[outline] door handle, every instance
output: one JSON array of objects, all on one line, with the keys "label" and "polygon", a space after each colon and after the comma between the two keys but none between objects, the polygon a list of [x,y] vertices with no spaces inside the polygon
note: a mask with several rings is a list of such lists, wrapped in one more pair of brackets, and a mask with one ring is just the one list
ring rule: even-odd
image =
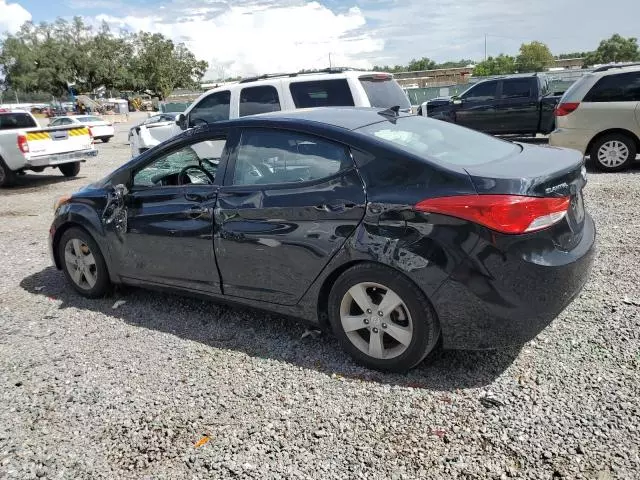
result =
[{"label": "door handle", "polygon": [[341,204],[326,204],[318,205],[314,207],[316,210],[330,212],[339,212],[355,207],[355,203],[343,203]]},{"label": "door handle", "polygon": [[187,193],[189,192],[185,193],[185,199],[189,201],[199,202],[203,200],[203,196],[195,193]]},{"label": "door handle", "polygon": [[187,216],[192,219],[196,219],[203,216],[208,214],[208,210],[207,208],[199,207],[192,207],[186,211]]}]

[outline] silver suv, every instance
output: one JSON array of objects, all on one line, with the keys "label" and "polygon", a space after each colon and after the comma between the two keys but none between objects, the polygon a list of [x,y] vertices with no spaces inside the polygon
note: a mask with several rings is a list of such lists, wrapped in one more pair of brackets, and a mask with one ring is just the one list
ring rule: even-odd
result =
[{"label": "silver suv", "polygon": [[606,171],[617,171],[627,168],[636,160],[636,156],[640,149],[640,65],[618,66],[612,65],[583,76],[567,90],[556,108],[556,130],[551,133],[549,141],[550,145],[575,149],[590,157],[592,162],[599,168]]}]

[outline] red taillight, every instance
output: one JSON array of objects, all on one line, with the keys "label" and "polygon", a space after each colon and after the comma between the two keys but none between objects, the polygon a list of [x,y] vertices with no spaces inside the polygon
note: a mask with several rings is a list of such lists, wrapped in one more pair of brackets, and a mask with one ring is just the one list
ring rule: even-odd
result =
[{"label": "red taillight", "polygon": [[22,135],[18,135],[17,139],[17,143],[19,150],[23,153],[28,153],[29,151],[29,147],[26,135],[20,134]]},{"label": "red taillight", "polygon": [[91,141],[92,145],[93,144],[95,143],[93,131],[91,127],[87,127]]},{"label": "red taillight", "polygon": [[414,207],[417,211],[428,213],[436,213],[456,217],[477,223],[499,232],[510,234],[521,234],[546,228],[560,221],[566,214],[570,204],[570,197],[556,197],[552,198],[509,195],[467,195],[465,196],[458,196],[434,198],[421,201]]},{"label": "red taillight", "polygon": [[581,103],[577,102],[570,102],[568,103],[561,103],[557,106],[555,110],[554,109],[555,116],[565,116],[571,113],[577,109]]}]

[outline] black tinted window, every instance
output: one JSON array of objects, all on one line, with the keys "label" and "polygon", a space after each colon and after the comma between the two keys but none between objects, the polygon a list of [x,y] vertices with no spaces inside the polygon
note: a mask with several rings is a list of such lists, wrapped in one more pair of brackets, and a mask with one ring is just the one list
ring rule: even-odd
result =
[{"label": "black tinted window", "polygon": [[386,108],[397,106],[404,108],[410,108],[410,103],[406,95],[400,86],[389,76],[379,76],[374,75],[368,76],[360,77],[360,81],[370,101],[371,107]]},{"label": "black tinted window", "polygon": [[203,99],[193,108],[189,114],[189,126],[194,126],[212,123],[219,121],[228,120],[230,115],[230,99],[231,95],[229,91],[224,91],[212,94]]},{"label": "black tinted window", "polygon": [[296,108],[324,107],[325,106],[354,106],[354,101],[348,83],[346,79],[335,79],[331,80],[327,80],[291,83],[289,88],[295,104]]},{"label": "black tinted window", "polygon": [[528,79],[514,79],[510,80],[503,80],[503,87],[502,96],[504,99],[519,98],[529,98],[531,95],[531,81]]},{"label": "black tinted window", "polygon": [[473,87],[466,93],[461,96],[466,100],[473,101],[483,101],[495,99],[496,95],[497,86],[497,82],[494,81],[490,82],[485,82]]},{"label": "black tinted window", "polygon": [[281,109],[278,94],[276,88],[272,86],[260,86],[256,87],[251,87],[242,89],[240,96],[239,117],[282,110]]},{"label": "black tinted window", "polygon": [[318,138],[294,132],[266,130],[256,130],[247,130],[243,133],[237,156],[233,182],[234,185],[258,185],[302,182],[319,179],[330,176],[351,165],[344,146]]},{"label": "black tinted window", "polygon": [[32,128],[38,126],[32,118],[31,116],[25,113],[2,113],[0,116],[0,130],[4,130],[24,128]]},{"label": "black tinted window", "polygon": [[626,73],[602,77],[591,89],[584,99],[585,102],[613,102],[636,101],[640,101],[640,72]]}]

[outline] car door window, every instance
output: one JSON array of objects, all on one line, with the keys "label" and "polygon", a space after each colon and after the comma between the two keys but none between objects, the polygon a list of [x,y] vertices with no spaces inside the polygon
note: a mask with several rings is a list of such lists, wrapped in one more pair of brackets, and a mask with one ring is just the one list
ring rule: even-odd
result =
[{"label": "car door window", "polygon": [[292,82],[289,87],[296,108],[324,107],[329,106],[354,106],[354,102],[349,85],[346,79],[334,79],[332,80],[310,81]]},{"label": "car door window", "polygon": [[200,125],[214,123],[214,122],[228,120],[230,116],[230,102],[231,94],[229,90],[215,93],[209,95],[200,101],[189,113],[189,126],[194,127]]},{"label": "car door window", "polygon": [[135,172],[133,179],[133,186],[138,187],[175,186],[190,184],[213,184],[221,156],[227,141],[222,136],[211,139],[190,144],[173,151],[165,153],[161,155]]},{"label": "car door window", "polygon": [[473,87],[466,93],[460,97],[468,101],[486,101],[495,99],[496,95],[497,87],[498,83],[496,80],[491,82],[485,82]]},{"label": "car door window", "polygon": [[351,166],[347,152],[344,146],[315,137],[295,132],[256,129],[245,131],[242,136],[237,155],[233,179],[233,185],[255,185],[293,183],[315,180],[331,176]]},{"label": "car door window", "polygon": [[584,102],[613,102],[640,101],[640,72],[631,72],[621,74],[605,76],[598,81],[584,98]]},{"label": "car door window", "polygon": [[50,122],[50,126],[56,126],[61,125],[60,120],[61,119],[56,119]]},{"label": "car door window", "polygon": [[531,81],[528,79],[514,79],[512,80],[507,80],[503,81],[503,85],[502,98],[504,99],[531,98]]},{"label": "car door window", "polygon": [[256,114],[277,111],[281,110],[278,93],[275,87],[271,86],[260,86],[254,87],[243,88],[240,94],[239,117]]}]

